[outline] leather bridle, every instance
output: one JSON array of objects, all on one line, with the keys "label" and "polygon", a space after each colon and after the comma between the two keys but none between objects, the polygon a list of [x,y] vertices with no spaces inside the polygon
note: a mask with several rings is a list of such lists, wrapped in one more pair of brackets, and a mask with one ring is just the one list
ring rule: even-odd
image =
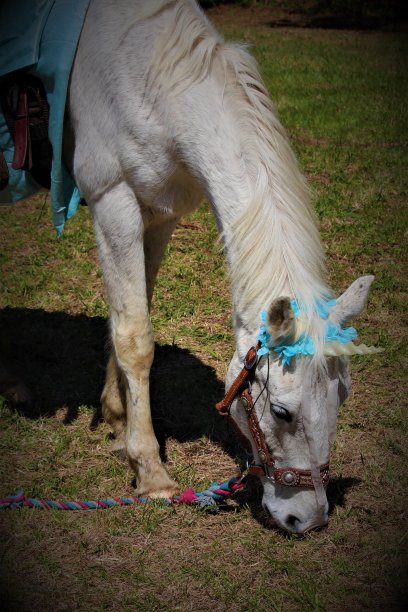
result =
[{"label": "leather bridle", "polygon": [[[249,348],[244,361],[244,365],[223,399],[214,406],[220,415],[228,417],[236,429],[246,449],[252,454],[252,446],[248,437],[244,434],[230,414],[230,410],[233,400],[239,398],[246,412],[248,428],[256,448],[261,463],[257,464],[254,459],[248,467],[248,472],[255,475],[268,478],[276,484],[292,487],[301,487],[314,488],[315,484],[312,475],[313,471],[290,467],[275,467],[275,461],[269,449],[263,432],[260,427],[251,392],[251,385],[255,377],[255,372],[259,361],[257,353],[259,346]],[[320,475],[321,482],[325,488],[329,481],[329,462],[318,468]]]}]

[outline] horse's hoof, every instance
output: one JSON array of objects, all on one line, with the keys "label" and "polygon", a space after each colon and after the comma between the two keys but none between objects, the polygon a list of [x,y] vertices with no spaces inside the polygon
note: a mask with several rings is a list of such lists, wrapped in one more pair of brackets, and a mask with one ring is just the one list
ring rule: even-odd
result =
[{"label": "horse's hoof", "polygon": [[146,486],[138,486],[135,492],[137,496],[150,499],[168,499],[174,497],[180,493],[180,488],[178,484],[170,479],[167,485],[161,488],[157,488]]}]

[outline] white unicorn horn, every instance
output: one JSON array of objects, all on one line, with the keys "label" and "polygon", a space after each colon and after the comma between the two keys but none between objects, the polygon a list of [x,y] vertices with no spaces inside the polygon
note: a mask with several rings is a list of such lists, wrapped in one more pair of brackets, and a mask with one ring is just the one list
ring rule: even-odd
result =
[{"label": "white unicorn horn", "polygon": [[364,344],[355,345],[352,341],[345,344],[336,341],[326,343],[324,347],[324,356],[362,355],[375,354],[383,351],[384,349],[380,347],[368,346]]}]

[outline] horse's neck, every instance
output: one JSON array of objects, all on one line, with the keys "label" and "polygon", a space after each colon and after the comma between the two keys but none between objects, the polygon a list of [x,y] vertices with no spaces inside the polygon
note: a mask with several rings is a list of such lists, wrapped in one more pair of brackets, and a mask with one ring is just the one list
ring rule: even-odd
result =
[{"label": "horse's neck", "polygon": [[268,307],[272,299],[281,295],[300,296],[306,304],[327,291],[321,278],[322,255],[319,237],[309,204],[307,189],[280,125],[274,117],[274,125],[262,129],[270,129],[264,136],[250,133],[254,126],[245,125],[245,113],[240,116],[238,105],[248,103],[228,94],[224,96],[217,79],[210,77],[186,92],[180,132],[187,135],[183,138],[183,157],[188,160],[194,174],[198,176],[213,209],[223,240],[230,271],[238,345],[243,347],[259,328],[259,311]]},{"label": "horse's neck", "polygon": [[252,336],[258,327],[260,310],[268,307],[274,297],[289,295],[296,297],[307,310],[313,311],[315,302],[328,293],[322,278],[322,251],[304,180],[252,59],[236,46],[225,45],[191,3],[180,1],[174,7],[174,34],[167,14],[165,27],[170,34],[156,48],[149,79],[152,101],[168,128],[169,138],[176,143],[175,151],[198,180],[212,206],[223,240],[230,271],[234,310],[238,339],[246,333]]}]

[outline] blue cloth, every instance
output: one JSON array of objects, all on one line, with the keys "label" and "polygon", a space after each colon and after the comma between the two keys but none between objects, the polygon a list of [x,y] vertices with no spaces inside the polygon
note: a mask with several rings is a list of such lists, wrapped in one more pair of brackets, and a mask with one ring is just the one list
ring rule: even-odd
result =
[{"label": "blue cloth", "polygon": [[[0,5],[0,77],[19,69],[26,68],[43,82],[50,108],[48,134],[53,150],[51,177],[51,201],[53,221],[59,236],[62,231],[65,221],[75,214],[80,198],[79,191],[62,161],[62,146],[63,124],[68,83],[75,52],[88,6],[90,0],[1,0]],[[0,203],[8,203],[15,202],[31,195],[40,189],[30,174],[22,170],[13,170],[11,167],[14,151],[13,143],[4,116],[0,110],[0,145],[9,168],[9,186],[0,192]]]},{"label": "blue cloth", "polygon": [[[302,334],[296,341],[289,344],[284,344],[276,346],[271,346],[271,338],[267,326],[267,313],[264,309],[260,314],[261,322],[261,326],[257,338],[261,345],[257,352],[258,356],[266,355],[271,351],[277,352],[280,356],[282,360],[282,365],[290,365],[292,358],[298,355],[312,356],[316,350],[311,336]],[[316,303],[316,312],[322,319],[326,320],[325,329],[325,342],[331,342],[336,341],[345,344],[355,339],[358,335],[356,330],[352,327],[345,328],[337,326],[327,320],[329,316],[331,308],[337,303],[335,299],[324,302],[320,302]],[[300,309],[296,300],[291,300],[291,307],[296,318],[300,317]]]}]

